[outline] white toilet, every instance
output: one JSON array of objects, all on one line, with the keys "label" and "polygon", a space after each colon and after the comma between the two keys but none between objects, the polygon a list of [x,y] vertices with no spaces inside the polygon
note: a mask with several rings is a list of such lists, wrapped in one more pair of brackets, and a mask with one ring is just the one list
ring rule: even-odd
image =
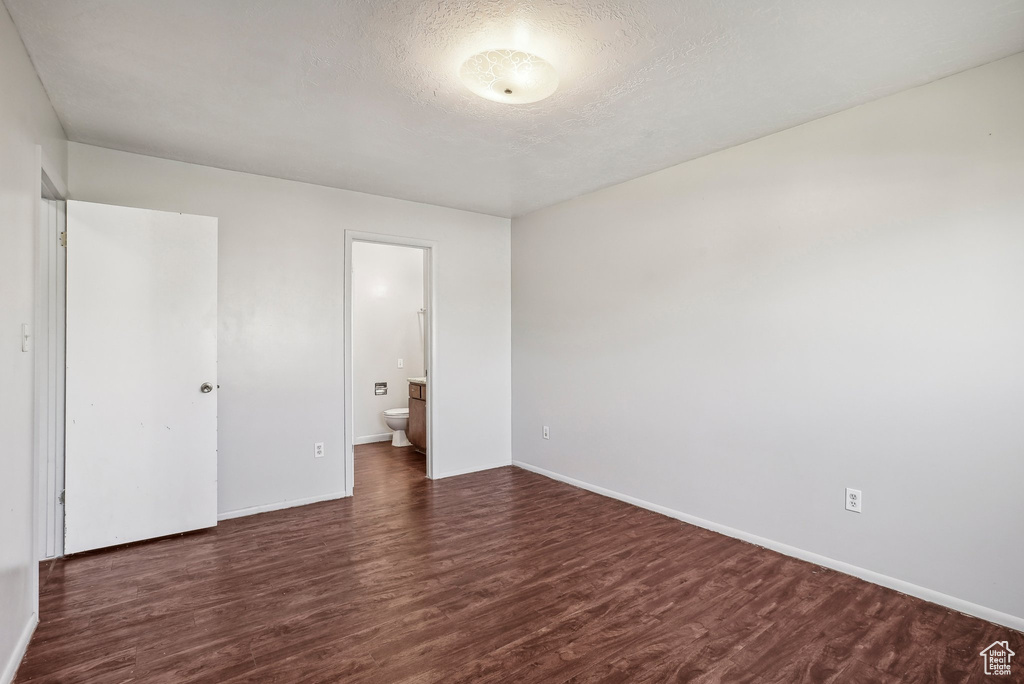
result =
[{"label": "white toilet", "polygon": [[407,439],[406,430],[408,426],[409,414],[409,409],[405,407],[403,408],[394,408],[383,411],[383,415],[388,428],[393,429],[392,446],[399,447],[411,446],[411,442]]}]

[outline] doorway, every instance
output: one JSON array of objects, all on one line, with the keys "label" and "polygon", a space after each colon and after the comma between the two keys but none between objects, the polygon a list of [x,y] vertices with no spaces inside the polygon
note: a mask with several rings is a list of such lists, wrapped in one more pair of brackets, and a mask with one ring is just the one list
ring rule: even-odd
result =
[{"label": "doorway", "polygon": [[36,556],[39,560],[216,525],[216,423],[217,219],[68,200],[42,165],[38,228],[34,334],[23,330],[23,345],[35,337]]},{"label": "doorway", "polygon": [[436,244],[412,238],[346,231],[345,258],[345,423],[346,494],[353,495],[357,479],[356,456],[399,460],[412,476],[433,477],[433,446],[434,347],[434,285]]}]

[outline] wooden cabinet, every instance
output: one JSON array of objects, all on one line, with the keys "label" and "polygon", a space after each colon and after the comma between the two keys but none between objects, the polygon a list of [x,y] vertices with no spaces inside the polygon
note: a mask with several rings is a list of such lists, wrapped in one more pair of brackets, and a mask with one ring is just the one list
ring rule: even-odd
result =
[{"label": "wooden cabinet", "polygon": [[427,441],[426,410],[426,386],[415,383],[409,383],[409,419],[407,433],[408,439],[418,451],[425,452]]}]

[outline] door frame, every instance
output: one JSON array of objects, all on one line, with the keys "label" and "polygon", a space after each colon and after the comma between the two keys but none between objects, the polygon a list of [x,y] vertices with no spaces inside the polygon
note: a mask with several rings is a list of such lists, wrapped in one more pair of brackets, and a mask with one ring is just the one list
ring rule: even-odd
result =
[{"label": "door frame", "polygon": [[435,403],[433,399],[436,380],[437,292],[436,282],[438,247],[437,241],[377,233],[351,230],[346,230],[344,249],[344,355],[345,391],[344,405],[345,421],[344,439],[345,477],[345,496],[352,496],[354,489],[354,389],[353,316],[352,302],[353,296],[352,274],[353,260],[353,243],[361,242],[421,249],[424,253],[424,297],[427,309],[424,317],[425,365],[428,376],[427,391],[427,413],[426,477],[433,480],[435,471],[434,428]]},{"label": "door frame", "polygon": [[[62,556],[64,552],[64,507],[60,497],[64,487],[64,466],[63,439],[65,428],[63,419],[65,370],[63,366],[65,343],[63,336],[66,307],[65,275],[62,271],[66,256],[59,241],[59,233],[66,229],[66,224],[57,226],[57,234],[50,234],[49,225],[44,227],[41,207],[43,199],[65,203],[69,195],[59,169],[37,144],[36,153],[39,171],[39,191],[35,209],[36,273],[34,288],[33,324],[34,384],[34,496],[38,497],[33,506],[33,520],[34,558],[39,561]],[[52,369],[48,363],[51,345],[56,349],[57,363]],[[52,412],[47,409],[51,404],[57,409]],[[48,439],[55,436],[53,445]],[[55,289],[51,299],[51,285]],[[66,218],[66,209],[60,213]]]}]

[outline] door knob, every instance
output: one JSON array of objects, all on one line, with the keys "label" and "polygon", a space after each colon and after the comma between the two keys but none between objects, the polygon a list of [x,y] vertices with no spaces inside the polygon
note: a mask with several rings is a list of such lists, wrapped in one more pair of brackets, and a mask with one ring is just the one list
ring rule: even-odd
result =
[{"label": "door knob", "polygon": [[213,388],[213,386],[209,383],[203,383],[200,388],[201,392],[204,393],[208,393],[212,392]]}]

